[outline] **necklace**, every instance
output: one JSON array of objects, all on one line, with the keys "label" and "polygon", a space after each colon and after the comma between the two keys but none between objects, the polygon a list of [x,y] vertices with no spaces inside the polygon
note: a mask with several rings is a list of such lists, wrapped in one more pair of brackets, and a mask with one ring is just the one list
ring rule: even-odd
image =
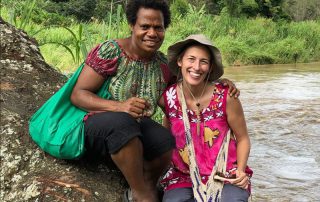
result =
[{"label": "necklace", "polygon": [[[189,92],[192,97],[196,103],[197,111],[196,109],[197,121],[197,134],[199,137],[200,133],[200,124],[201,120],[200,113],[201,110],[200,109],[201,104],[200,103],[200,99],[201,99],[206,88],[208,82],[206,82],[204,87],[203,88],[200,96],[199,99],[196,99],[196,98],[193,94],[189,86],[190,85],[186,85]],[[181,82],[181,90],[183,90],[183,82]]]}]

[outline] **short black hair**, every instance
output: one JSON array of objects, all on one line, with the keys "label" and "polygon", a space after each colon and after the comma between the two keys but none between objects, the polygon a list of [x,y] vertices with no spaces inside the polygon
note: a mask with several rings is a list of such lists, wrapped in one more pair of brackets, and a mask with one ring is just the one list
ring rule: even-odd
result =
[{"label": "short black hair", "polygon": [[130,25],[135,25],[137,18],[137,14],[140,8],[152,9],[159,10],[162,12],[164,19],[164,27],[167,28],[171,22],[171,15],[169,7],[167,0],[129,0],[126,6],[126,14],[127,20]]}]

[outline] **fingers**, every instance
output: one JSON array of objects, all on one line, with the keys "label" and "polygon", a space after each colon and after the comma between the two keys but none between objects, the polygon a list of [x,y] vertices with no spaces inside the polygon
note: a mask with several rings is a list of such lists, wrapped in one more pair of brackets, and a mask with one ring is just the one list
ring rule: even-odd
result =
[{"label": "fingers", "polygon": [[229,93],[230,97],[235,96],[233,97],[238,98],[240,95],[240,90],[237,89],[235,85],[234,85],[230,88],[229,89]]},{"label": "fingers", "polygon": [[233,184],[243,189],[247,189],[251,183],[250,179],[251,178],[244,173],[242,173],[230,184]]},{"label": "fingers", "polygon": [[143,110],[146,106],[146,105],[140,102],[133,102],[132,104],[135,108],[142,109]]},{"label": "fingers", "polygon": [[123,105],[124,110],[123,111],[128,113],[134,117],[135,118],[139,118],[143,117],[144,113],[144,109],[145,110],[147,105],[146,100],[139,98],[135,97],[131,97],[133,98],[130,98],[123,103],[124,107]]},{"label": "fingers", "polygon": [[228,83],[229,89],[229,91],[228,92],[230,97],[234,96],[236,99],[240,94],[240,90],[238,90],[234,83],[230,81],[229,85]]},{"label": "fingers", "polygon": [[250,183],[250,178],[247,176],[245,177],[239,182],[235,184],[237,186],[243,189],[247,189],[249,185],[251,182]]},{"label": "fingers", "polygon": [[238,88],[237,91],[235,95],[235,98],[238,98],[240,95],[240,90]]},{"label": "fingers", "polygon": [[233,82],[227,79],[223,78],[222,80],[221,78],[221,81],[224,86],[228,86],[229,88],[229,89],[228,93],[230,97],[231,97],[235,96],[233,97],[238,98],[240,95],[240,91]]}]

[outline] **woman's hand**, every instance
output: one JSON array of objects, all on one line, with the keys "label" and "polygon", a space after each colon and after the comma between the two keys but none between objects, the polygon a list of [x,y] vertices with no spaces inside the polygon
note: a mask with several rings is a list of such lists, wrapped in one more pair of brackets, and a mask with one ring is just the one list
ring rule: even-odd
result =
[{"label": "woman's hand", "polygon": [[229,92],[230,97],[234,96],[236,98],[240,96],[240,90],[236,88],[235,84],[231,81],[229,79],[224,78],[220,79],[220,84],[221,82],[224,86],[228,86],[229,88],[228,94]]},{"label": "woman's hand", "polygon": [[247,189],[250,184],[250,179],[246,174],[246,173],[242,171],[236,170],[236,179],[231,182],[231,184],[232,184],[244,189]]},{"label": "woman's hand", "polygon": [[132,97],[128,99],[120,104],[118,111],[125,112],[129,114],[135,118],[137,119],[142,117],[146,114],[144,114],[144,110],[145,110],[149,107],[149,103],[144,99],[136,97]]}]

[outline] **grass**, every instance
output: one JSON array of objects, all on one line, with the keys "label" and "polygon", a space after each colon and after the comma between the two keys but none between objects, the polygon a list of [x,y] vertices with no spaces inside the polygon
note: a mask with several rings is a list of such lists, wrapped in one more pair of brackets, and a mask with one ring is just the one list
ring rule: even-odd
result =
[{"label": "grass", "polygon": [[[233,18],[224,13],[219,16],[207,15],[203,9],[196,9],[190,6],[188,12],[185,16],[179,15],[174,15],[171,26],[167,29],[165,40],[160,50],[165,53],[169,45],[185,37],[190,34],[203,33],[213,40],[214,44],[222,51],[224,66],[235,65],[268,64],[275,63],[279,64],[301,62],[311,62],[320,60],[320,20],[316,21],[290,22],[275,22],[269,19],[258,17],[253,19],[241,18]],[[44,30],[43,26],[29,22],[24,21],[25,31],[30,35],[35,37],[41,45],[40,50],[47,62],[61,71],[66,73],[74,71],[78,66],[79,62],[84,60],[83,54],[78,54],[80,61],[75,61],[65,48],[48,42],[58,42],[67,46],[75,53],[80,49],[75,42],[75,38],[70,31],[79,37],[79,24],[73,23],[68,27],[69,31],[62,27],[57,27]],[[100,21],[95,21],[88,23],[82,23],[82,28],[81,41],[88,51],[96,45],[109,38],[119,38],[129,36],[130,31],[125,19],[120,8],[114,8],[116,15],[110,15],[108,22]],[[6,21],[9,17],[8,10],[2,7],[1,15]],[[43,30],[35,35],[36,31],[43,29]]]}]

